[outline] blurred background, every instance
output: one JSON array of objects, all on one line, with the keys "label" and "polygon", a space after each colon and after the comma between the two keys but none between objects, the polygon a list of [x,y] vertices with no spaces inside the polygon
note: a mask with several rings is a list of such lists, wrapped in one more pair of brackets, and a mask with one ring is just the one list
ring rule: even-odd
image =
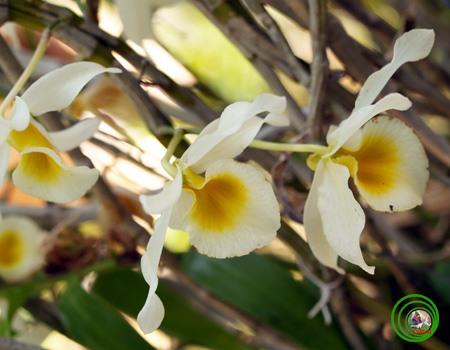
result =
[{"label": "blurred background", "polygon": [[[116,0],[13,1],[0,3],[0,93],[4,98],[33,53],[43,29],[57,20],[51,44],[36,70],[34,78],[70,62],[88,60],[123,69],[123,73],[93,79],[68,109],[39,118],[50,131],[94,115],[102,120],[98,133],[78,149],[62,155],[66,164],[93,164],[103,175],[89,195],[69,205],[54,205],[20,192],[7,177],[0,192],[0,211],[4,217],[14,214],[29,217],[41,228],[45,247],[45,265],[31,277],[19,283],[0,282],[0,349],[9,349],[137,349],[232,350],[369,349],[450,349],[450,304],[450,90],[450,3],[445,0],[191,0]],[[173,230],[168,231],[161,262],[158,292],[167,312],[161,327],[150,335],[143,335],[135,320],[149,290],[139,271],[140,258],[153,231],[153,218],[143,212],[137,196],[159,189],[168,179],[159,162],[175,128],[182,127],[195,133],[219,115],[226,105],[238,101],[250,101],[264,91],[287,97],[290,128],[264,127],[257,138],[271,141],[324,143],[328,128],[349,116],[358,90],[368,76],[391,60],[394,39],[412,28],[429,28],[435,30],[436,42],[429,58],[401,67],[385,89],[401,92],[414,103],[410,111],[391,113],[411,126],[424,144],[430,163],[430,177],[422,206],[406,212],[388,214],[375,212],[361,202],[368,218],[360,242],[367,263],[376,266],[375,276],[343,261],[347,274],[343,277],[317,263],[305,241],[302,213],[313,173],[306,165],[306,156],[247,149],[238,159],[255,165],[272,180],[284,219],[275,241],[245,257],[221,260],[201,256],[190,246],[187,233]],[[437,333],[424,342],[408,343],[396,335],[391,324],[391,310],[398,300],[408,294],[422,294],[434,301],[440,313]],[[17,166],[18,158],[12,156],[9,166],[10,172]],[[178,157],[194,136],[178,149]]]}]

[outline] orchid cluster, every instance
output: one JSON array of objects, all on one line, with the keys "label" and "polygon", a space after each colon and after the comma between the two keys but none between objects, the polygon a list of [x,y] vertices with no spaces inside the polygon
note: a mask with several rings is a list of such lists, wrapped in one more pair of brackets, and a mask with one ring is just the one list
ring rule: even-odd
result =
[{"label": "orchid cluster", "polygon": [[[352,114],[337,127],[331,127],[326,138],[328,146],[302,144],[284,144],[253,140],[263,123],[281,126],[289,123],[282,114],[286,103],[284,98],[268,94],[259,95],[252,103],[240,102],[228,106],[219,118],[208,125],[180,158],[170,164],[170,158],[183,135],[176,133],[162,162],[163,167],[173,177],[156,196],[141,195],[140,199],[146,212],[153,214],[161,213],[155,224],[154,231],[142,260],[142,272],[150,288],[147,300],[138,317],[138,323],[145,334],[158,328],[164,316],[164,305],[155,293],[158,285],[157,271],[167,227],[189,232],[191,244],[201,253],[216,258],[224,258],[243,255],[270,242],[275,236],[280,224],[278,205],[273,190],[262,174],[250,165],[231,160],[249,146],[266,150],[314,153],[308,159],[308,165],[315,173],[304,211],[304,225],[311,251],[321,263],[342,273],[343,269],[338,266],[338,256],[373,274],[375,269],[365,263],[359,241],[365,222],[364,212],[347,183],[351,176],[361,197],[375,210],[389,212],[402,211],[420,205],[428,178],[428,160],[419,139],[407,125],[399,120],[384,116],[373,118],[384,111],[392,109],[403,111],[412,105],[406,97],[394,92],[373,103],[390,78],[402,64],[422,59],[428,55],[434,42],[434,33],[430,30],[412,30],[397,40],[392,61],[369,77],[361,89]],[[257,115],[264,112],[268,114],[263,119]]]},{"label": "orchid cluster", "polygon": [[[68,151],[74,149],[83,141],[91,137],[98,127],[99,123],[98,119],[86,119],[62,131],[50,132],[35,118],[45,113],[64,109],[71,103],[85,85],[94,77],[105,72],[120,73],[119,69],[107,68],[92,62],[79,62],[70,64],[50,72],[38,79],[21,96],[17,95],[29,78],[37,63],[45,51],[48,44],[49,34],[45,31],[40,43],[27,67],[0,106],[0,114],[5,117],[0,119],[0,187],[7,172],[11,149],[17,150],[20,162],[12,174],[13,184],[23,192],[47,201],[64,204],[72,202],[83,196],[97,181],[99,173],[96,169],[91,169],[85,166],[70,166],[63,163],[57,151]],[[38,228],[34,222],[24,217],[13,216],[2,219],[0,215],[0,275],[5,281],[14,282],[22,280],[38,269],[42,265],[44,253],[42,246],[42,238]]]}]

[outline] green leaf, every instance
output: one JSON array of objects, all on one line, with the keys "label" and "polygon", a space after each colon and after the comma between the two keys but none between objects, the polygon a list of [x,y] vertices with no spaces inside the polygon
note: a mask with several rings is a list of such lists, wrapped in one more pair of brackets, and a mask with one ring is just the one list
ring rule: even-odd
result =
[{"label": "green leaf", "polygon": [[92,350],[118,350],[129,349],[150,350],[154,348],[143,339],[123,318],[118,312],[98,298],[89,294],[81,287],[79,282],[76,278],[72,278],[68,283],[67,289],[61,298],[59,308],[61,315],[61,319],[65,327],[74,340],[87,347]]},{"label": "green leaf", "polygon": [[[165,317],[159,329],[171,335],[176,337],[183,343],[197,344],[217,350],[249,350],[253,348],[241,342],[238,338],[222,328],[206,316],[194,308],[176,288],[162,279],[160,279],[157,292],[164,304],[165,308]],[[126,270],[100,275],[97,279],[93,287],[93,291],[99,296],[122,311],[132,317],[136,317],[143,305],[146,299],[148,291],[148,286],[141,274],[130,270]]]},{"label": "green leaf", "polygon": [[240,308],[257,319],[276,329],[301,345],[311,350],[331,349],[335,350],[349,348],[335,325],[325,326],[320,315],[308,320],[307,314],[319,299],[319,293],[311,292],[311,285],[304,282],[300,283],[295,281],[288,272],[277,263],[263,256],[251,254],[244,257],[228,259],[213,259],[199,254],[192,249],[182,264],[182,269],[190,276],[217,295],[236,307]]}]

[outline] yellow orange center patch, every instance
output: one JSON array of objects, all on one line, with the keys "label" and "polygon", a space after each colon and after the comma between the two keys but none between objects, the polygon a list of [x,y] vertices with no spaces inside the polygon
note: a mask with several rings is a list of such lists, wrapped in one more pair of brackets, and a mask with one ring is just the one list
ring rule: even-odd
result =
[{"label": "yellow orange center patch", "polygon": [[222,174],[210,179],[201,189],[190,188],[195,196],[195,200],[191,212],[191,218],[198,226],[204,230],[209,230],[221,232],[225,229],[234,226],[242,215],[242,210],[245,208],[248,197],[246,188],[243,183],[239,178],[229,174]]},{"label": "yellow orange center patch", "polygon": [[12,130],[8,137],[8,141],[10,145],[18,151],[21,152],[31,147],[44,147],[48,148],[53,149],[52,145],[47,139],[31,122],[25,130],[21,131]]},{"label": "yellow orange center patch", "polygon": [[0,267],[4,268],[8,268],[13,266],[17,264],[21,260],[22,256],[22,242],[19,236],[16,232],[12,231],[11,232],[7,232],[0,236]]},{"label": "yellow orange center patch", "polygon": [[[353,178],[358,181],[358,184],[368,192],[374,195],[380,195],[388,192],[397,184],[397,175],[399,167],[401,163],[401,156],[399,153],[399,148],[395,143],[400,141],[394,139],[392,134],[373,133],[369,132],[363,132],[362,142],[358,150],[352,151],[341,149],[339,154],[353,157],[357,162],[351,161],[350,157],[343,157],[341,162],[338,157],[336,161],[348,167]],[[353,168],[357,165],[357,169]]]},{"label": "yellow orange center patch", "polygon": [[51,183],[59,179],[60,176],[64,171],[50,156],[44,153],[36,152],[32,152],[23,155],[20,166],[23,167],[23,172],[37,181],[41,183]]}]

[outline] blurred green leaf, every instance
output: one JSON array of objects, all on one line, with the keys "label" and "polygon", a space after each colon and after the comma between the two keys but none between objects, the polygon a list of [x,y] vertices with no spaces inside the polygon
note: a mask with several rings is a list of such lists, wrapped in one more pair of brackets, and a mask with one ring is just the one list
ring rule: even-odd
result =
[{"label": "blurred green leaf", "polygon": [[442,261],[436,263],[433,270],[428,276],[429,280],[435,291],[443,300],[450,304],[450,296],[449,292],[450,288],[450,263]]},{"label": "blurred green leaf", "polygon": [[239,101],[252,100],[261,93],[270,92],[270,88],[255,68],[218,28],[213,24],[192,4],[185,3],[175,7],[158,11],[154,25],[155,32],[160,42],[185,66],[203,83],[207,86],[218,96],[228,103]]},{"label": "blurred green leaf", "polygon": [[123,318],[118,312],[98,298],[89,294],[81,288],[80,283],[77,278],[72,278],[69,282],[67,288],[60,301],[59,309],[61,314],[61,319],[64,325],[75,341],[76,341],[92,350],[117,350],[130,349],[148,350],[155,349],[143,339]]},{"label": "blurred green leaf", "polygon": [[[219,326],[206,316],[194,308],[178,290],[164,280],[160,280],[157,292],[164,304],[165,308],[165,316],[160,329],[165,332],[180,339],[181,343],[193,343],[212,348],[216,350],[249,350],[254,348],[241,342],[238,338]],[[148,291],[148,286],[141,274],[130,270],[125,270],[101,275],[97,279],[93,287],[93,291],[99,296],[113,305],[123,312],[132,317],[136,317],[143,305],[146,299]]]},{"label": "blurred green leaf", "polygon": [[331,349],[336,350],[349,348],[335,326],[325,326],[320,316],[308,320],[307,313],[319,299],[319,293],[312,293],[309,284],[296,282],[288,272],[275,262],[263,256],[252,254],[244,257],[229,259],[217,259],[209,258],[191,250],[182,265],[183,270],[194,279],[231,304],[245,311],[249,314],[283,333],[301,345],[311,350]]}]

